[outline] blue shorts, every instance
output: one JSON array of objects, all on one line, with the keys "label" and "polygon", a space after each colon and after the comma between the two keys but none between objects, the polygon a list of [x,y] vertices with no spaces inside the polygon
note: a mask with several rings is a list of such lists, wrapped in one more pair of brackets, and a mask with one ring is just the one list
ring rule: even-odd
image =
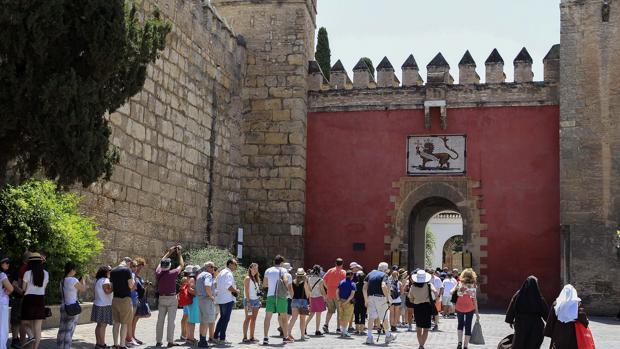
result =
[{"label": "blue shorts", "polygon": [[[251,307],[254,308],[259,308],[261,307],[261,303],[260,299],[250,299],[249,302]],[[244,298],[243,301],[243,307],[247,307],[247,302],[248,300]]]},{"label": "blue shorts", "polygon": [[292,299],[291,302],[291,308],[294,309],[308,309],[309,305],[309,303],[307,299]]}]

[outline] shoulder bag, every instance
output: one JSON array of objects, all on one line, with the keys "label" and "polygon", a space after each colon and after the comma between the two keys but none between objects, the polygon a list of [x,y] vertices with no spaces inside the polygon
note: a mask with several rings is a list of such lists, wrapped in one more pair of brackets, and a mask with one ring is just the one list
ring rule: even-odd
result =
[{"label": "shoulder bag", "polygon": [[72,304],[64,304],[65,300],[64,291],[64,283],[66,278],[63,278],[60,285],[62,299],[63,299],[64,308],[67,315],[71,316],[75,316],[80,314],[81,312],[81,307],[78,301]]},{"label": "shoulder bag", "polygon": [[287,298],[288,294],[288,288],[286,284],[282,278],[283,276],[281,269],[280,272],[279,278],[276,284],[276,288],[275,293],[276,297],[283,298]]},{"label": "shoulder bag", "polygon": [[430,282],[428,285],[427,283],[428,289],[429,304],[431,305],[431,315],[433,316],[438,315],[438,313],[437,309],[433,300],[431,288]]}]

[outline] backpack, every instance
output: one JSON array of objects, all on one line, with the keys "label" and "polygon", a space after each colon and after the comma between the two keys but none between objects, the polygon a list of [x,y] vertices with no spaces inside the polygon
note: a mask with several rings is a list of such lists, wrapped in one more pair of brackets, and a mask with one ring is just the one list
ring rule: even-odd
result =
[{"label": "backpack", "polygon": [[390,291],[390,295],[392,299],[397,299],[399,296],[400,298],[400,291],[398,287],[398,280],[394,280],[391,285]]},{"label": "backpack", "polygon": [[275,295],[276,297],[283,298],[287,298],[288,294],[288,287],[286,283],[283,279],[283,274],[281,270],[280,271],[280,276],[276,284]]}]

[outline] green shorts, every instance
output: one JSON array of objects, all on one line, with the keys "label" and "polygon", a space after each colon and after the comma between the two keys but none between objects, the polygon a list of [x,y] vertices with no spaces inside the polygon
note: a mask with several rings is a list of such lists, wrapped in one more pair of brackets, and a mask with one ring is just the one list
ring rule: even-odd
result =
[{"label": "green shorts", "polygon": [[266,308],[266,312],[282,314],[283,313],[287,313],[288,307],[288,305],[287,298],[283,297],[269,296],[267,297]]}]

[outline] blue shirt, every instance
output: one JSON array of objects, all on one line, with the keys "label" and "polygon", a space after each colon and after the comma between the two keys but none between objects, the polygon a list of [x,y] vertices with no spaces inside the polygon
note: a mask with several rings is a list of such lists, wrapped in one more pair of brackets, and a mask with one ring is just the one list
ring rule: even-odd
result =
[{"label": "blue shirt", "polygon": [[345,278],[345,279],[340,282],[338,288],[339,294],[339,298],[344,300],[348,299],[352,292],[356,290],[356,285],[350,280]]},{"label": "blue shirt", "polygon": [[365,280],[368,284],[368,295],[371,296],[375,295],[376,296],[383,296],[382,283],[387,281],[388,277],[386,273],[376,270],[372,270],[367,276]]}]

